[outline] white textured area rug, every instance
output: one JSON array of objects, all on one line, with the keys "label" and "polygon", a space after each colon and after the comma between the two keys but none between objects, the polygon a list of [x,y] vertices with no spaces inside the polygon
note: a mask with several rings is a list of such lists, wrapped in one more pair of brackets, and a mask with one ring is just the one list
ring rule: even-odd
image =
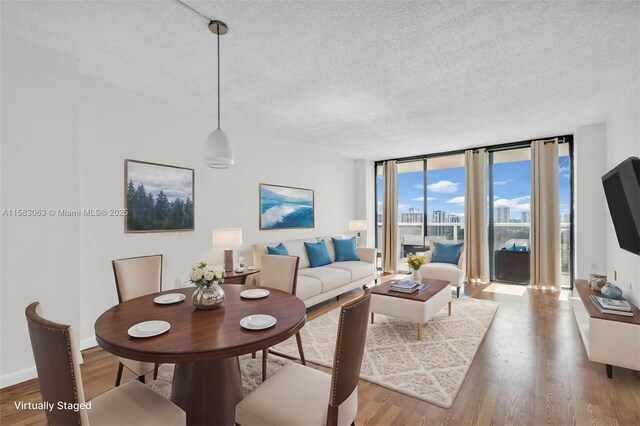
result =
[{"label": "white textured area rug", "polygon": [[[252,359],[250,355],[240,356],[240,365],[242,376],[243,393],[244,397],[261,383],[262,366],[261,365],[261,352],[259,352],[256,359]],[[157,379],[152,381],[148,384],[152,389],[170,400],[173,372],[174,368],[173,364],[162,364],[159,368]],[[278,357],[274,355],[270,355],[268,359],[267,371],[269,375],[273,374],[287,362],[291,361]]]},{"label": "white textured area rug", "polygon": [[[452,315],[448,316],[446,306],[423,327],[423,340],[417,341],[417,324],[381,314],[375,314],[375,323],[369,325],[360,377],[373,383],[420,399],[444,408],[451,407],[481,342],[499,306],[498,302],[468,298],[452,299]],[[332,368],[339,314],[338,308],[306,324],[301,332],[306,361]],[[278,345],[273,349],[293,356],[298,355],[295,337]]]},{"label": "white textured area rug", "polygon": [[[448,316],[446,307],[430,320],[423,329],[423,340],[417,341],[417,324],[379,314],[375,314],[375,323],[369,325],[360,378],[379,385],[448,409],[452,405],[481,342],[499,306],[498,302],[466,298],[452,300],[452,315]],[[301,331],[306,361],[332,368],[339,313],[339,307],[307,323]],[[257,359],[252,359],[248,356],[241,357],[241,368],[245,393],[249,392],[260,383],[261,369],[259,354]],[[158,392],[169,397],[172,366],[163,365],[160,370],[159,378],[149,385]],[[294,337],[272,348],[280,352],[297,357],[298,351]],[[270,375],[286,361],[271,354],[268,369]]]}]

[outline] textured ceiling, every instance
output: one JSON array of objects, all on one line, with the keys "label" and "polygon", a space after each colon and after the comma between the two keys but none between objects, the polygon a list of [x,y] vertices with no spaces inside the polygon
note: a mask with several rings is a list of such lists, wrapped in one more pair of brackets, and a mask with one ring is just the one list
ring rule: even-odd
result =
[{"label": "textured ceiling", "polygon": [[[639,75],[640,23],[639,2],[324,2],[222,2],[185,0],[193,7],[228,24],[231,32],[221,38],[222,66],[222,120],[272,132],[350,157],[375,159],[397,157],[574,132],[576,126],[603,121],[616,100]],[[204,20],[175,1],[2,1],[2,33],[77,56],[83,73],[102,80],[214,116],[216,112],[215,41]]]}]

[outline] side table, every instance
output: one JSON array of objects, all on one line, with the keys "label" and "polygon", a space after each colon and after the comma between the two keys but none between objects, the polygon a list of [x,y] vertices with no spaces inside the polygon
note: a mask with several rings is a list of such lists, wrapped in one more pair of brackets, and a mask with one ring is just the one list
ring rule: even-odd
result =
[{"label": "side table", "polygon": [[248,276],[255,274],[260,272],[260,269],[245,269],[245,272],[234,272],[236,271],[225,272],[226,277],[223,284],[242,284],[244,285]]}]

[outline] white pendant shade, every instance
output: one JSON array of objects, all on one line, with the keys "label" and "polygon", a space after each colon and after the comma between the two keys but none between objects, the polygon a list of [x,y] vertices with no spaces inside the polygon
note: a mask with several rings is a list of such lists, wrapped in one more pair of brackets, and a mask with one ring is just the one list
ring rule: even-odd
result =
[{"label": "white pendant shade", "polygon": [[216,129],[209,134],[204,146],[204,161],[205,165],[211,168],[222,169],[228,168],[234,165],[234,155],[231,145],[225,132],[220,129]]}]

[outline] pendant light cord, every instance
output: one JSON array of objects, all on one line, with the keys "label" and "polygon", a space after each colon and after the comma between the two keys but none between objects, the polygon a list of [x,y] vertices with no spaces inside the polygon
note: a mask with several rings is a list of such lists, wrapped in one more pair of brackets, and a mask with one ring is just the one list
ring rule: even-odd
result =
[{"label": "pendant light cord", "polygon": [[217,71],[218,93],[218,129],[220,129],[220,42],[219,44],[220,38],[220,31],[219,24],[216,24],[217,30]]},{"label": "pendant light cord", "polygon": [[193,12],[199,15],[205,19],[209,22],[213,21],[212,20],[212,19],[203,14],[187,4],[180,0],[175,0],[179,3],[189,9]]},{"label": "pendant light cord", "polygon": [[[216,23],[217,35],[217,63],[218,67],[217,71],[217,75],[218,103],[218,129],[220,129],[220,45],[219,40],[220,42],[220,25]],[[198,11],[186,3],[180,0],[175,0],[180,4],[207,20],[208,22],[212,23],[213,19],[212,19]]]}]

